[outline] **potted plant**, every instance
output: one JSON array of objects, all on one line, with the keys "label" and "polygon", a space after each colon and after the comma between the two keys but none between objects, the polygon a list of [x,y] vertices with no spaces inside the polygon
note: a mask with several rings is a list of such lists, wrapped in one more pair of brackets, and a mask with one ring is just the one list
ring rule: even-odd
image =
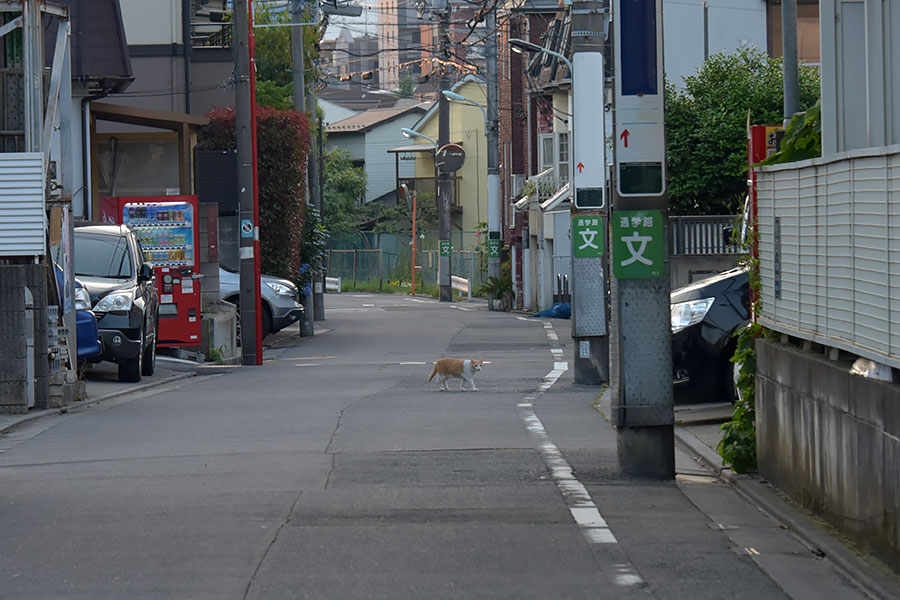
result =
[{"label": "potted plant", "polygon": [[513,305],[514,295],[511,272],[508,268],[503,268],[500,277],[494,276],[489,277],[482,285],[481,289],[481,293],[487,295],[488,299],[488,305],[490,310],[504,311],[510,311]]}]

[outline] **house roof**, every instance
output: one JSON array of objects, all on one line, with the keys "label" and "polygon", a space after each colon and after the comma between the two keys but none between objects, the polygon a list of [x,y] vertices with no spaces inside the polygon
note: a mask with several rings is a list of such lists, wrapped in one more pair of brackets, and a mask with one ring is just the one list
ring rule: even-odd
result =
[{"label": "house roof", "polygon": [[[53,0],[57,4],[65,6],[69,9],[71,29],[71,72],[73,80],[89,82],[93,88],[108,91],[123,92],[134,80],[126,41],[119,0]],[[52,60],[52,46],[55,42],[58,23],[53,19],[44,38],[47,48],[44,54]]]},{"label": "house roof", "polygon": [[415,112],[424,113],[428,107],[428,103],[424,105],[420,104],[418,105],[376,109],[370,109],[337,122],[328,125],[327,129],[327,133],[353,132],[365,132],[377,126],[391,121],[403,115]]}]

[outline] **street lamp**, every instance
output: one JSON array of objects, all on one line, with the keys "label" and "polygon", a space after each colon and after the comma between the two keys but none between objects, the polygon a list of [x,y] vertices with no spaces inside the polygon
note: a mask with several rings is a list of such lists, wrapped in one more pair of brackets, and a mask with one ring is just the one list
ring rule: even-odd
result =
[{"label": "street lamp", "polygon": [[478,107],[483,112],[485,135],[487,135],[489,130],[489,124],[486,109],[479,103],[457,93],[447,90],[442,91],[442,93],[448,100],[462,103]]},{"label": "street lamp", "polygon": [[516,38],[511,38],[509,41],[510,49],[519,54],[524,54],[525,51],[541,52],[548,54],[561,60],[566,64],[569,69],[570,77],[574,72],[572,62],[562,54],[524,40]]},{"label": "street lamp", "polygon": [[434,147],[435,151],[439,150],[439,146],[437,142],[433,139],[421,133],[408,128],[401,128],[401,132],[404,137],[411,139],[415,137],[419,137],[424,139],[430,142]]}]

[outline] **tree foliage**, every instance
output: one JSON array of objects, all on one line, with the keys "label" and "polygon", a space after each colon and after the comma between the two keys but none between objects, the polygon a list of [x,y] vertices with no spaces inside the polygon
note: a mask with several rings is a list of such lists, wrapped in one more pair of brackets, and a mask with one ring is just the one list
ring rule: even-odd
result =
[{"label": "tree foliage", "polygon": [[[719,53],[709,58],[694,76],[685,77],[683,89],[667,82],[666,126],[668,185],[671,207],[677,214],[731,214],[736,213],[746,191],[747,148],[746,131],[748,112],[752,124],[777,124],[782,122],[783,89],[781,60],[769,58],[763,51],[755,48],[743,48],[731,54]],[[815,68],[801,65],[799,76],[799,104],[802,111],[813,105],[819,97],[819,76]]]},{"label": "tree foliage", "polygon": [[819,100],[805,112],[799,112],[794,115],[785,130],[780,150],[759,163],[760,165],[777,164],[805,160],[821,156],[821,105]]},{"label": "tree foliage", "polygon": [[366,192],[366,175],[363,169],[353,166],[349,151],[343,148],[333,148],[325,152],[323,159],[323,171],[324,175],[323,198],[325,213],[325,224],[331,234],[357,232],[366,212],[361,201]]},{"label": "tree foliage", "polygon": [[[287,90],[292,94],[293,69],[292,64],[292,27],[261,27],[254,30],[255,44],[255,58],[258,81],[270,81],[279,86],[287,86]],[[311,82],[317,73],[319,32],[315,25],[303,26],[304,56],[304,64],[307,82]],[[264,3],[259,3],[254,12],[256,25],[291,23],[291,17],[289,12]]]},{"label": "tree foliage", "polygon": [[[412,204],[402,203],[392,206],[377,202],[373,202],[366,206],[371,231],[377,234],[388,233],[409,238],[412,234]],[[437,228],[437,220],[438,212],[436,198],[433,194],[419,192],[417,196],[416,209],[416,219],[417,233],[423,233]]]},{"label": "tree foliage", "polygon": [[[257,128],[261,263],[262,271],[297,282],[300,265],[304,218],[306,209],[305,196],[306,164],[310,141],[306,114],[260,107],[257,113]],[[203,130],[201,142],[204,148],[218,150],[235,150],[235,112],[233,108],[219,108],[207,113],[211,123]]]}]

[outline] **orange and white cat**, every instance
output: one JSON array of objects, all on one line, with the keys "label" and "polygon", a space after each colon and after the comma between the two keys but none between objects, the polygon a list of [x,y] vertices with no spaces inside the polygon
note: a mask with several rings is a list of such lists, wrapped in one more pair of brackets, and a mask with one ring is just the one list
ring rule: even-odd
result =
[{"label": "orange and white cat", "polygon": [[470,390],[477,391],[474,381],[474,375],[482,369],[483,361],[470,359],[442,358],[434,363],[434,368],[428,379],[429,382],[437,375],[441,384],[441,388],[446,391],[450,391],[446,381],[451,377],[461,379],[459,390],[462,390],[465,384],[469,385]]}]

